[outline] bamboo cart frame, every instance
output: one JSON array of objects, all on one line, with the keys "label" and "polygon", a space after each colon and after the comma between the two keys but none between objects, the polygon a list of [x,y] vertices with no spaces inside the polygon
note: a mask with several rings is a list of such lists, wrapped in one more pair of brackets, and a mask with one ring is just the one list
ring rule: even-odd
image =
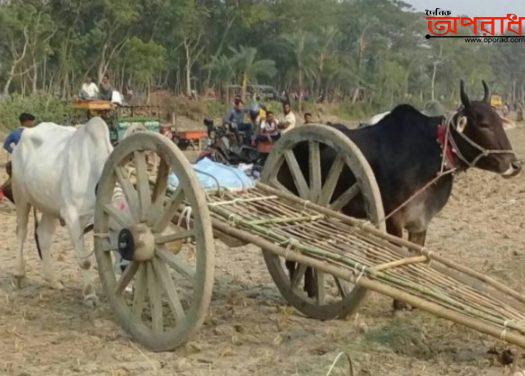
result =
[{"label": "bamboo cart frame", "polygon": [[[370,166],[356,145],[339,131],[318,125],[295,128],[280,139],[266,162],[261,183],[238,192],[227,191],[218,185],[216,191],[204,192],[197,181],[196,174],[182,152],[164,137],[148,132],[131,135],[117,146],[106,163],[98,188],[95,218],[95,253],[103,288],[120,323],[138,342],[155,351],[170,350],[182,344],[195,333],[206,317],[214,281],[214,234],[260,247],[271,275],[284,298],[296,309],[308,316],[322,320],[343,317],[356,311],[369,290],[406,302],[425,311],[525,348],[525,296],[485,275],[449,260],[423,247],[385,233],[381,219],[384,215],[378,187]],[[361,220],[345,216],[338,210],[359,199],[366,210]],[[128,205],[126,212],[119,211],[113,204],[116,189],[120,190]],[[145,154],[156,153],[160,162],[154,171],[149,170]],[[174,192],[168,189],[168,175],[173,172],[180,182]],[[119,257],[128,261],[120,274],[114,265]],[[321,156],[327,153],[334,157],[332,165],[325,165]],[[349,183],[345,189],[337,189],[340,179]],[[308,279],[314,285],[310,291],[306,287]]]}]

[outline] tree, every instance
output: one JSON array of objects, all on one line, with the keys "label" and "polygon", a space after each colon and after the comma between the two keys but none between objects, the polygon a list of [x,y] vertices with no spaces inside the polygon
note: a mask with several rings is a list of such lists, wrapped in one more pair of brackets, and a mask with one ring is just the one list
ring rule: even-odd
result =
[{"label": "tree", "polygon": [[166,51],[164,47],[152,41],[145,42],[136,37],[132,37],[126,47],[127,51],[126,54],[127,72],[133,79],[136,83],[146,89],[147,95],[147,100],[149,103],[150,91],[153,78],[165,69],[166,61]]},{"label": "tree", "polygon": [[316,49],[310,34],[303,31],[299,31],[289,35],[284,35],[283,38],[287,43],[290,51],[294,59],[294,65],[297,71],[297,81],[299,93],[299,102],[298,107],[299,111],[302,111],[302,105],[304,86],[304,81],[305,77],[310,77],[314,76],[314,72],[315,58],[314,54]]},{"label": "tree", "polygon": [[251,82],[256,82],[257,77],[264,76],[270,78],[274,76],[276,72],[275,61],[267,59],[256,60],[257,53],[257,49],[252,47],[247,47],[241,46],[238,49],[232,48],[229,49],[234,53],[230,60],[236,72],[237,77],[240,81],[242,98],[245,98],[247,87]]}]

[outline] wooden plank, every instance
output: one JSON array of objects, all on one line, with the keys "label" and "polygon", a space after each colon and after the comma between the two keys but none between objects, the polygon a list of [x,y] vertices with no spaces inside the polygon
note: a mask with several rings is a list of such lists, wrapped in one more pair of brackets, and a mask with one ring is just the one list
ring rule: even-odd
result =
[{"label": "wooden plank", "polygon": [[294,274],[292,278],[291,279],[291,289],[293,290],[297,290],[299,286],[299,284],[306,271],[307,267],[305,264],[298,264],[298,268],[296,269]]},{"label": "wooden plank", "polygon": [[185,315],[176,287],[168,269],[167,270],[166,265],[161,262],[156,258],[152,259],[153,267],[160,282],[168,299],[168,303],[175,318],[178,323],[182,321]]},{"label": "wooden plank", "polygon": [[290,170],[294,183],[298,191],[300,197],[305,198],[303,199],[308,199],[310,192],[308,185],[305,179],[301,169],[294,154],[293,150],[286,150],[284,153],[286,161]]},{"label": "wooden plank", "polygon": [[191,229],[189,230],[183,230],[168,234],[164,235],[159,235],[155,236],[155,243],[158,244],[162,244],[171,242],[177,240],[186,239],[190,237],[194,237],[195,235],[195,230]]},{"label": "wooden plank", "polygon": [[124,193],[130,211],[135,218],[139,219],[139,203],[138,194],[132,184],[125,168],[121,166],[117,166],[114,170],[115,175],[118,183],[120,187]]},{"label": "wooden plank", "polygon": [[147,273],[145,265],[142,263],[140,263],[137,271],[137,275],[136,280],[134,286],[134,292],[133,297],[132,310],[135,316],[140,319],[145,305],[146,296],[147,292],[147,279],[146,277]]},{"label": "wooden plank", "polygon": [[169,251],[164,248],[159,246],[156,251],[156,255],[159,259],[167,264],[178,273],[190,280],[194,278],[195,274],[195,270],[185,261],[183,259],[181,255],[175,255]]},{"label": "wooden plank", "polygon": [[110,203],[104,206],[104,212],[105,212],[109,215],[110,219],[111,220],[115,221],[122,228],[126,228],[130,226],[131,224],[126,220],[124,215]]},{"label": "wooden plank", "polygon": [[146,160],[146,155],[144,151],[134,151],[134,160],[136,172],[137,188],[140,208],[140,220],[145,221],[147,217],[149,209],[151,205],[151,195],[149,179]]},{"label": "wooden plank", "polygon": [[125,289],[131,281],[135,275],[137,271],[139,266],[139,262],[133,261],[128,264],[128,265],[122,274],[121,277],[117,283],[116,290],[115,288],[115,293],[116,295],[120,295]]},{"label": "wooden plank", "polygon": [[320,154],[320,146],[318,142],[314,141],[309,141],[309,170],[310,190],[310,194],[309,201],[316,202],[321,193],[322,187],[321,165]]},{"label": "wooden plank", "polygon": [[315,281],[317,289],[316,294],[316,303],[319,305],[324,305],[326,300],[325,282],[325,278],[326,274],[322,271],[318,269],[315,269]]},{"label": "wooden plank", "polygon": [[151,313],[152,326],[153,332],[157,335],[162,334],[163,330],[163,322],[162,301],[162,297],[159,283],[151,262],[147,262],[147,278],[148,294],[150,303]]},{"label": "wooden plank", "polygon": [[184,193],[182,189],[182,185],[179,185],[169,200],[164,207],[160,215],[155,222],[154,229],[153,231],[157,233],[162,231],[168,224],[173,218],[178,211],[184,199]]},{"label": "wooden plank", "polygon": [[326,206],[330,203],[335,189],[342,171],[344,164],[344,160],[339,154],[335,159],[330,169],[326,178],[317,202],[319,205]]},{"label": "wooden plank", "polygon": [[358,183],[356,182],[349,188],[345,191],[332,203],[329,206],[332,210],[337,211],[341,210],[343,208],[353,199],[358,195],[360,191],[360,187]]}]

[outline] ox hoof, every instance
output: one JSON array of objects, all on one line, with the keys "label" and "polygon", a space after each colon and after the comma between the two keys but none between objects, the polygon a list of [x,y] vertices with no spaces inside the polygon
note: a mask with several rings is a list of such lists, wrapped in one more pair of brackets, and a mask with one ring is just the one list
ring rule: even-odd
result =
[{"label": "ox hoof", "polygon": [[96,308],[99,304],[99,300],[96,294],[94,293],[90,293],[92,294],[85,295],[83,299],[83,304],[89,307],[90,308]]},{"label": "ox hoof", "polygon": [[25,275],[14,275],[13,280],[13,284],[15,288],[20,289],[23,287],[23,282],[25,278]]},{"label": "ox hoof", "polygon": [[90,269],[91,265],[91,261],[88,259],[86,259],[79,262],[79,267],[82,269],[86,270]]},{"label": "ox hoof", "polygon": [[397,314],[402,312],[411,311],[414,309],[413,307],[406,303],[398,300],[393,300],[393,308],[394,314]]},{"label": "ox hoof", "polygon": [[64,288],[64,286],[62,282],[58,280],[50,281],[52,280],[48,281],[49,287],[52,289],[59,290],[63,290]]}]

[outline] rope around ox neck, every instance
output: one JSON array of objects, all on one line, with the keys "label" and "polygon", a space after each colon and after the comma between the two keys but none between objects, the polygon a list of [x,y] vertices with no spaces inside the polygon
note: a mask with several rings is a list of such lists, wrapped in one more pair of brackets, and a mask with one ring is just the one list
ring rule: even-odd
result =
[{"label": "rope around ox neck", "polygon": [[[486,157],[492,154],[512,154],[515,152],[510,149],[486,149],[457,129],[457,123],[453,127],[454,119],[460,112],[454,112],[445,117],[445,124],[446,128],[445,139],[442,148],[442,158],[440,170],[436,176],[415,192],[406,200],[388,214],[378,221],[381,222],[385,221],[401,210],[403,208],[415,198],[444,176],[455,173],[458,169],[454,167],[446,170],[447,152],[448,148],[452,146],[452,152],[464,163],[469,167],[475,167],[481,158]],[[481,152],[472,161],[468,161],[466,157],[462,154],[455,141],[450,130],[452,127],[456,132],[461,137],[472,146]]]}]

